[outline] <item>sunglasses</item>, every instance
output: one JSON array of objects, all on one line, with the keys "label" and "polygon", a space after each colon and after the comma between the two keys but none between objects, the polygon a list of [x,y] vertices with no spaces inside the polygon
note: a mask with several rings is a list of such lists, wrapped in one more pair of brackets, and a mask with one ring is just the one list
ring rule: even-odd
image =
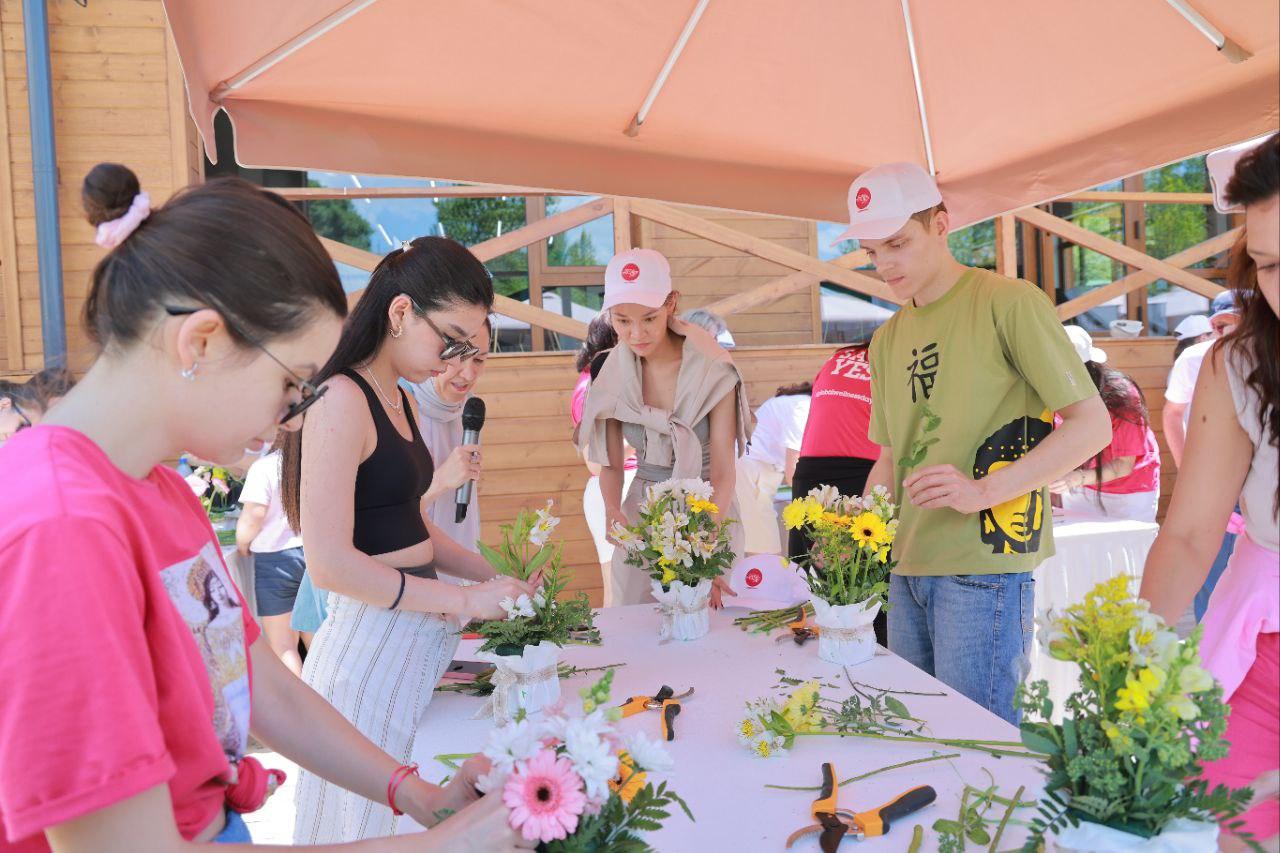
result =
[{"label": "sunglasses", "polygon": [[458,340],[451,337],[442,331],[418,305],[410,296],[410,301],[415,311],[428,325],[437,336],[441,338],[444,346],[439,356],[441,360],[448,361],[456,358],[462,361],[466,361],[474,357],[480,352],[480,348],[473,344],[468,340]]},{"label": "sunglasses", "polygon": [[27,414],[21,409],[16,400],[9,398],[13,411],[18,415],[22,422],[15,430],[15,433],[27,428],[31,428],[34,424]]},{"label": "sunglasses", "polygon": [[[296,382],[301,394],[301,400],[290,405],[279,422],[282,425],[300,416],[327,392],[328,386],[318,387],[299,375],[286,365],[252,336],[247,334],[223,314],[223,319],[230,328],[283,369]],[[165,306],[166,313],[170,316],[185,316],[193,314],[200,310],[204,310],[204,306],[198,307],[183,307]]]}]

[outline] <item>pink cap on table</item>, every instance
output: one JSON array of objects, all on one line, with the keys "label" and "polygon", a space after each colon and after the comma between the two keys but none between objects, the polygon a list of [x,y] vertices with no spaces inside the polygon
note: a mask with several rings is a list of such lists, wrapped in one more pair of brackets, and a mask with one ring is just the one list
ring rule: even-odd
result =
[{"label": "pink cap on table", "polygon": [[730,573],[729,585],[738,595],[724,598],[725,606],[742,606],[754,609],[776,609],[799,605],[809,600],[811,595],[807,584],[795,565],[776,555],[756,555],[742,558],[736,561]]},{"label": "pink cap on table", "polygon": [[924,169],[913,163],[901,162],[878,166],[862,174],[849,186],[848,203],[850,225],[834,242],[850,239],[884,239],[890,237],[904,226],[914,214],[931,208],[942,202],[942,196],[933,178]]},{"label": "pink cap on table", "polygon": [[608,264],[604,276],[605,284],[602,310],[621,304],[637,304],[652,308],[661,307],[672,291],[672,281],[669,263],[660,252],[650,249],[633,249],[616,254]]}]

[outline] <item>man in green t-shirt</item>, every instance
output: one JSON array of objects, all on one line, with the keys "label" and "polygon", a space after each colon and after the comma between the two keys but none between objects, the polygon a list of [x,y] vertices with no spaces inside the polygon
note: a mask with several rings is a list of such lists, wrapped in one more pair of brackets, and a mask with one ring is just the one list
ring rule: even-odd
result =
[{"label": "man in green t-shirt", "polygon": [[[856,238],[903,307],[875,335],[870,345],[873,406],[869,437],[883,447],[867,483],[889,487],[901,504],[901,521],[893,551],[897,564],[890,584],[889,648],[1011,723],[1019,718],[1011,702],[1029,651],[1035,608],[1032,570],[1053,552],[1050,506],[1045,486],[1077,467],[1111,442],[1108,413],[1045,294],[1033,285],[961,264],[951,256],[947,242],[950,220],[934,180],[915,164],[897,163],[870,170],[855,181],[849,192],[850,227],[842,238]],[[1062,415],[1061,427],[1053,429],[1053,413]]]}]

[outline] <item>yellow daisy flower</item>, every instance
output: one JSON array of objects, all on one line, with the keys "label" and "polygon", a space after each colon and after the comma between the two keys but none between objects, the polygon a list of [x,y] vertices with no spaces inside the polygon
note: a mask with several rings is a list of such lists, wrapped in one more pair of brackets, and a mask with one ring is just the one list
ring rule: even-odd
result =
[{"label": "yellow daisy flower", "polygon": [[627,751],[623,750],[618,753],[619,765],[617,776],[609,782],[610,789],[618,794],[624,802],[629,803],[633,798],[646,784],[646,774],[638,771],[633,760]]},{"label": "yellow daisy flower", "polygon": [[877,547],[884,543],[880,542],[886,533],[886,523],[873,512],[863,512],[855,518],[851,530],[852,538],[860,544],[869,545]]},{"label": "yellow daisy flower", "polygon": [[705,500],[693,495],[686,495],[686,502],[690,509],[694,513],[701,513],[706,512],[714,514],[718,514],[719,510],[718,506],[710,500]]}]

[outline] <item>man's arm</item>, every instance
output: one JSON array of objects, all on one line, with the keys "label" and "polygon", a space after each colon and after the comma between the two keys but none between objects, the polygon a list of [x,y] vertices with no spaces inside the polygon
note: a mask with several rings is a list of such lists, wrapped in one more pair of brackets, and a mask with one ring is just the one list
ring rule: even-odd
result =
[{"label": "man's arm", "polygon": [[895,499],[896,487],[894,473],[893,452],[890,446],[885,445],[881,447],[881,452],[868,475],[863,493],[869,494],[874,487],[878,485],[885,487],[888,491],[891,499]]},{"label": "man's arm", "polygon": [[1111,439],[1111,423],[1106,407],[1099,396],[1092,396],[1061,409],[1062,424],[1023,457],[979,480],[974,480],[951,465],[930,466],[917,471],[904,479],[904,488],[913,505],[928,509],[948,507],[965,514],[975,513],[1036,490],[1061,478],[1107,446]]},{"label": "man's arm", "polygon": [[1184,423],[1185,414],[1190,404],[1172,402],[1167,400],[1161,414],[1165,438],[1177,468],[1181,470],[1186,439]]}]

